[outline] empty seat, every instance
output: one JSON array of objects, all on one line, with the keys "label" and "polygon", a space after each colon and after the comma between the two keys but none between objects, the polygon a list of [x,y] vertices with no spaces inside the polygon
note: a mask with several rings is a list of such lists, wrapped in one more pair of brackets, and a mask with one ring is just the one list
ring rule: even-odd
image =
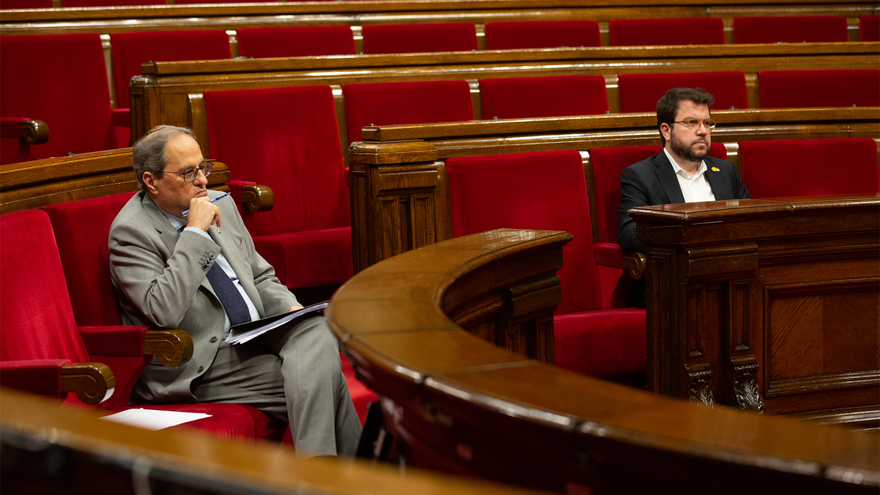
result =
[{"label": "empty seat", "polygon": [[237,30],[238,47],[240,56],[256,58],[288,57],[355,54],[356,50],[352,30],[347,26],[285,26],[279,27],[245,28]]},{"label": "empty seat", "polygon": [[560,21],[524,21],[492,22],[485,24],[485,35],[488,50],[570,47],[583,47],[600,46],[601,42],[598,22],[585,20],[562,20]]},{"label": "empty seat", "polygon": [[53,35],[0,36],[0,117],[5,123],[20,120],[41,120],[49,126],[49,140],[43,144],[32,145],[29,150],[18,154],[18,148],[25,145],[14,137],[7,138],[4,129],[0,157],[3,162],[15,161],[17,155],[30,159],[37,159],[111,149],[125,146],[127,139],[120,143],[113,125],[107,76],[102,45],[99,34],[60,34]]},{"label": "empty seat", "polygon": [[132,77],[141,74],[141,64],[150,61],[189,61],[223,59],[231,58],[229,38],[224,30],[183,30],[181,31],[152,31],[111,33],[110,39],[118,104],[115,113],[124,114],[117,118],[128,121],[129,97],[129,84]]},{"label": "empty seat", "polygon": [[859,22],[860,41],[864,42],[869,41],[880,41],[880,15],[873,15],[871,16],[864,16],[860,17]]},{"label": "empty seat", "polygon": [[823,107],[880,106],[880,69],[865,69],[861,70],[809,70],[787,71],[761,71],[758,75],[760,106],[764,108],[800,108]]},{"label": "empty seat", "polygon": [[610,20],[609,25],[609,37],[611,46],[635,46],[684,45],[698,45],[725,44],[723,19],[708,17],[699,18],[668,18],[646,19],[626,19]]},{"label": "empty seat", "polygon": [[870,138],[833,138],[823,139],[749,141],[739,142],[739,150],[743,182],[750,192],[752,198],[761,198],[812,195],[880,193],[880,173],[878,169],[878,151],[876,141]]},{"label": "empty seat", "polygon": [[564,266],[558,271],[563,295],[554,316],[555,336],[555,364],[560,367],[596,376],[608,376],[644,371],[646,364],[646,328],[645,309],[622,308],[616,289],[622,274],[622,253],[618,247],[615,260],[606,255],[599,259],[594,255],[588,200],[581,156],[577,151],[566,150],[513,154],[451,158],[446,161],[449,184],[452,234],[459,236],[501,228],[544,229],[567,231],[575,237],[563,249]]},{"label": "empty seat", "polygon": [[[618,221],[618,211],[620,207],[621,194],[620,189],[620,175],[625,168],[642,160],[662,153],[663,147],[659,145],[642,146],[609,147],[590,150],[590,161],[592,165],[594,180],[597,226],[597,241],[607,243],[617,243]],[[708,154],[712,157],[727,160],[727,154],[724,145],[720,143],[712,143]]]},{"label": "empty seat", "polygon": [[560,116],[604,114],[608,111],[608,107],[604,76],[596,75],[562,76],[480,79],[480,88],[483,119],[534,118]]},{"label": "empty seat", "polygon": [[847,24],[846,18],[841,16],[769,16],[767,17],[738,17],[733,19],[734,42],[738,44],[759,43],[791,43],[814,42],[848,42]]},{"label": "empty seat", "polygon": [[363,42],[365,54],[383,54],[429,52],[470,51],[478,49],[476,29],[472,23],[427,23],[425,24],[365,25],[362,29]]},{"label": "empty seat", "polygon": [[342,283],[353,275],[353,267],[348,190],[343,173],[344,167],[333,98],[330,86],[303,86],[299,87],[205,92],[210,156],[225,163],[236,180],[253,182],[271,187],[275,195],[274,208],[253,215],[252,234],[256,249],[274,268],[280,281],[291,289]]},{"label": "empty seat", "polygon": [[655,112],[658,100],[670,89],[678,87],[698,87],[712,94],[715,98],[713,109],[748,108],[748,97],[744,73],[737,71],[723,71],[717,72],[634,74],[620,74],[618,83],[621,105],[621,112]]},{"label": "empty seat", "polygon": [[474,115],[470,87],[466,81],[419,81],[413,82],[376,83],[350,84],[342,86],[347,124],[348,142],[360,141],[362,137],[362,126],[374,125],[417,124],[474,120]]}]

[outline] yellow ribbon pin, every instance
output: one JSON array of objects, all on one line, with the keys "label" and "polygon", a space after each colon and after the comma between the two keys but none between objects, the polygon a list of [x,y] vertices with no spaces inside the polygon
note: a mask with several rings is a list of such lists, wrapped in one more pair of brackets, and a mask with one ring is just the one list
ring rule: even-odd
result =
[{"label": "yellow ribbon pin", "polygon": [[720,170],[720,169],[716,167],[712,167],[711,170],[714,172],[719,172]]}]

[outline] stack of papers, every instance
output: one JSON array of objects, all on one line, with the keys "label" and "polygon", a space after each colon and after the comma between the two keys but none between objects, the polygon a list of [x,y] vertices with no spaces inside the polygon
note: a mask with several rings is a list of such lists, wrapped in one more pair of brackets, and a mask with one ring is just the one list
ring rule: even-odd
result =
[{"label": "stack of papers", "polygon": [[232,344],[242,344],[251,340],[267,332],[291,323],[296,319],[313,312],[319,311],[325,309],[329,304],[328,300],[323,302],[314,304],[302,309],[263,319],[240,324],[231,327],[229,334],[226,339],[226,342]]}]

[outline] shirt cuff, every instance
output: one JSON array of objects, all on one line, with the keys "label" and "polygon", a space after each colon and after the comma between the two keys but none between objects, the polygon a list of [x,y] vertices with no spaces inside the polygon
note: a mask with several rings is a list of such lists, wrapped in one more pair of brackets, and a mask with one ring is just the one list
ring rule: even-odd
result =
[{"label": "shirt cuff", "polygon": [[183,230],[192,232],[197,233],[213,242],[213,240],[208,233],[198,228],[194,227],[187,227]]}]

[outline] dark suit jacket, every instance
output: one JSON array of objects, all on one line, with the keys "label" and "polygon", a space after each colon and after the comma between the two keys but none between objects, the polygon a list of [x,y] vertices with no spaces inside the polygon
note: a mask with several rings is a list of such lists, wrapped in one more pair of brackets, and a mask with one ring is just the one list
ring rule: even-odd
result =
[{"label": "dark suit jacket", "polygon": [[[645,247],[635,234],[635,223],[627,213],[628,209],[644,206],[685,203],[677,178],[665,153],[660,154],[638,162],[624,169],[620,176],[621,192],[621,200],[618,215],[618,242],[626,252],[645,252]],[[743,184],[732,162],[707,156],[704,160],[708,169],[705,174],[716,200],[746,199],[751,196]],[[718,172],[713,172],[712,167],[718,168]]]}]

